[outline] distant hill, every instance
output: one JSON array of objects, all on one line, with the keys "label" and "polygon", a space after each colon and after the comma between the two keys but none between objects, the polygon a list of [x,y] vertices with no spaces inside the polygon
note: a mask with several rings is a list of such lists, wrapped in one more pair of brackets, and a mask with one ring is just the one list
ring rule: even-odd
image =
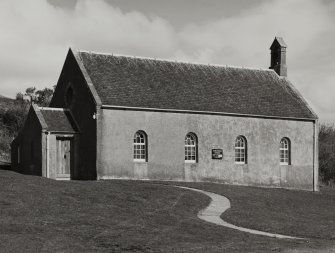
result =
[{"label": "distant hill", "polygon": [[15,100],[4,96],[0,94],[0,100]]}]

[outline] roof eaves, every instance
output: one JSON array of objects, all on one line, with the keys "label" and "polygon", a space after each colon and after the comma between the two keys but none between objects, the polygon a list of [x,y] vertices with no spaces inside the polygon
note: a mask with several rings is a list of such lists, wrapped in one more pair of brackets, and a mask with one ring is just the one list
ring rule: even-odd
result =
[{"label": "roof eaves", "polygon": [[160,108],[138,107],[119,106],[113,105],[106,105],[106,104],[101,106],[102,109],[109,109],[124,110],[128,110],[149,111],[166,112],[177,113],[181,113],[200,114],[215,115],[232,116],[241,117],[262,118],[274,119],[291,120],[312,121],[318,120],[316,119],[318,118],[300,117],[294,117],[276,116],[272,116],[256,114],[252,114],[234,113],[229,112],[207,111],[188,110],[176,109],[164,109]]},{"label": "roof eaves", "polygon": [[85,79],[89,89],[90,89],[92,95],[96,105],[100,107],[102,103],[100,98],[97,92],[89,75],[85,67],[81,58],[78,50],[73,49],[69,48],[72,53]]}]

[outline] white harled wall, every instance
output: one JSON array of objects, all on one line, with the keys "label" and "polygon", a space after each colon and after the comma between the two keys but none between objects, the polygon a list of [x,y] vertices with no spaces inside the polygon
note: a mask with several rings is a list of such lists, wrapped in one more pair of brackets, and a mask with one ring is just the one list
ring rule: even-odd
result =
[{"label": "white harled wall", "polygon": [[[213,115],[160,112],[103,109],[100,129],[102,138],[98,140],[99,150],[97,164],[97,178],[122,178],[164,180],[206,181],[239,184],[288,187],[312,190],[313,186],[314,122],[310,121],[304,121]],[[133,136],[137,130],[145,131],[148,137],[148,163],[133,163]],[[198,138],[198,164],[184,164],[184,138],[189,131],[196,134]],[[246,165],[237,165],[234,161],[234,148],[235,138],[241,134],[247,139],[248,151],[248,161]],[[282,137],[288,137],[291,142],[291,165],[287,166],[279,165],[279,145]],[[223,149],[223,160],[212,160],[212,149]]]}]

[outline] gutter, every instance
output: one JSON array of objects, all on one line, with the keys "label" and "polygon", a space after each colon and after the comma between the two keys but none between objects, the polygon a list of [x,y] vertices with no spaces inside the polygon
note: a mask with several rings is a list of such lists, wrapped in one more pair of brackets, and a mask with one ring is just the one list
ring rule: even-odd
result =
[{"label": "gutter", "polygon": [[313,148],[313,191],[315,192],[319,191],[319,187],[318,183],[319,177],[319,154],[318,156],[319,149],[318,151],[319,146],[318,137],[319,129],[318,124],[318,120],[315,120],[314,124],[313,125],[313,139],[314,143]]},{"label": "gutter", "polygon": [[81,132],[66,131],[48,131],[49,133],[58,134],[69,134],[70,135],[81,134]]},{"label": "gutter", "polygon": [[49,149],[50,151],[49,144],[49,140],[50,132],[46,132],[46,178],[49,178]]},{"label": "gutter", "polygon": [[112,105],[101,105],[102,110],[103,109],[108,109],[125,110],[146,111],[163,112],[178,113],[199,114],[216,115],[231,116],[242,117],[259,118],[276,119],[289,120],[310,121],[314,122],[318,119],[314,118],[309,118],[289,117],[273,116],[261,115],[253,114],[231,113],[222,112],[200,111],[190,110],[170,109],[166,109],[139,107],[118,106]]}]

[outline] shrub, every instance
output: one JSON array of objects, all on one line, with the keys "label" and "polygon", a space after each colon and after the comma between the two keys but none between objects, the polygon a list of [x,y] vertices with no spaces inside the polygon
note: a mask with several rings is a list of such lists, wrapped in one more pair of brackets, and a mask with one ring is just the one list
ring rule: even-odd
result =
[{"label": "shrub", "polygon": [[10,161],[10,145],[12,141],[17,135],[24,123],[29,107],[29,103],[22,100],[9,107],[8,109],[0,113],[0,161]]},{"label": "shrub", "polygon": [[319,132],[319,167],[320,179],[325,183],[330,184],[334,182],[335,182],[335,129],[333,125],[321,124]]},{"label": "shrub", "polygon": [[11,136],[6,129],[7,128],[2,128],[2,126],[0,126],[0,140],[1,138],[0,147],[0,161],[10,161],[10,145],[14,137],[15,136]]},{"label": "shrub", "polygon": [[5,112],[3,113],[2,118],[2,123],[7,130],[9,134],[9,135],[13,135],[16,136],[19,131],[22,127],[24,123],[29,107],[29,103],[28,103],[24,101],[20,101],[14,106],[9,109]]}]

